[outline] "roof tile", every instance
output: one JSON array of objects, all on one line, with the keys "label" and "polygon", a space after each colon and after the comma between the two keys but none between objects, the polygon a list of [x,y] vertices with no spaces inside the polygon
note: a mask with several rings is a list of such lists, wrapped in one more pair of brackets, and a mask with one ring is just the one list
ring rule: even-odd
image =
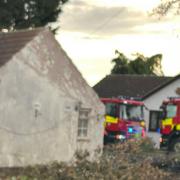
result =
[{"label": "roof tile", "polygon": [[21,31],[5,33],[1,32],[0,35],[0,66],[4,65],[7,62],[12,58],[12,56],[18,52],[40,32],[44,29],[42,28],[38,28],[32,31],[30,30],[21,30]]},{"label": "roof tile", "polygon": [[143,97],[145,96],[154,89],[167,82],[171,79],[173,78],[171,77],[158,76],[148,75],[124,75],[120,74],[118,75],[109,75],[107,76],[94,86],[94,89],[100,97],[105,97],[103,98],[110,97],[116,97],[120,95],[126,96],[137,97]]}]

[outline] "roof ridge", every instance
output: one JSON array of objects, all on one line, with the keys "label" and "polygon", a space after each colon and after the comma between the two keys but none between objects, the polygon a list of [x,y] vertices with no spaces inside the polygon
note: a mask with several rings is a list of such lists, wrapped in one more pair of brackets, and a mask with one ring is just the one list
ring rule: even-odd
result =
[{"label": "roof ridge", "polygon": [[153,75],[143,74],[110,74],[110,76],[155,76],[157,75]]},{"label": "roof ridge", "polygon": [[101,98],[102,97],[110,97],[120,95],[139,97],[140,96],[144,97],[145,96],[149,93],[153,91],[155,88],[160,87],[168,82],[172,81],[174,77],[161,76],[149,75],[142,75],[120,74],[116,74],[114,75],[109,75],[107,76],[96,84],[94,87],[94,88]]},{"label": "roof ridge", "polygon": [[173,78],[173,76],[158,76],[154,75],[142,74],[108,74],[110,75],[106,75],[106,77],[113,76],[127,76],[136,77],[134,76],[139,77],[151,77],[164,78]]},{"label": "roof ridge", "polygon": [[10,31],[4,32],[0,31],[0,35],[9,34],[18,33],[27,32],[31,32],[35,31],[39,33],[43,31],[45,31],[49,28],[43,27],[36,27],[38,28],[33,28],[19,29],[14,31]]},{"label": "roof ridge", "polygon": [[168,85],[177,79],[180,78],[180,74],[177,74],[177,75],[173,77],[167,81],[164,82],[150,91],[150,92],[144,95],[143,99],[145,99],[150,96],[157,91]]}]

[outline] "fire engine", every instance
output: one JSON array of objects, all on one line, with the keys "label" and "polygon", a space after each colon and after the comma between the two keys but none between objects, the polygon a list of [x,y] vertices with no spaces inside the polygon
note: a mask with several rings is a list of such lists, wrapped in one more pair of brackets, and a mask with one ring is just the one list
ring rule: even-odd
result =
[{"label": "fire engine", "polygon": [[105,104],[106,110],[105,118],[105,122],[104,127],[105,125],[104,138],[104,144],[110,143],[121,142],[122,142],[128,139],[138,139],[144,137],[145,137],[145,130],[144,113],[143,108],[144,110],[144,104],[142,101],[136,100],[132,98],[123,97],[119,97],[117,98],[101,98],[101,101]]},{"label": "fire engine", "polygon": [[178,152],[180,152],[180,97],[171,97],[164,101],[163,102],[161,108],[163,113],[162,114],[160,131],[161,133],[160,144],[160,148],[164,148],[170,150]]}]

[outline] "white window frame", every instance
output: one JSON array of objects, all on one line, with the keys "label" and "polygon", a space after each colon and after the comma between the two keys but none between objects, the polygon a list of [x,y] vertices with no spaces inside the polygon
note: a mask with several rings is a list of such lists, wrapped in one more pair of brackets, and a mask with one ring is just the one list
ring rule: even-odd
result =
[{"label": "white window frame", "polygon": [[77,134],[78,138],[88,138],[88,131],[89,123],[90,111],[92,111],[88,108],[80,108],[79,111],[78,125]]}]

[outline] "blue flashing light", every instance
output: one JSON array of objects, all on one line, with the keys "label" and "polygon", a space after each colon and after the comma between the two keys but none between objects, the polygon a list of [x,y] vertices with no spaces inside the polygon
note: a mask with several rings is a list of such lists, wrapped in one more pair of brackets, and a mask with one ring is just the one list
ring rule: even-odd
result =
[{"label": "blue flashing light", "polygon": [[133,128],[129,127],[128,129],[128,133],[133,133]]},{"label": "blue flashing light", "polygon": [[160,128],[157,128],[156,132],[157,131],[159,134],[160,132]]}]

